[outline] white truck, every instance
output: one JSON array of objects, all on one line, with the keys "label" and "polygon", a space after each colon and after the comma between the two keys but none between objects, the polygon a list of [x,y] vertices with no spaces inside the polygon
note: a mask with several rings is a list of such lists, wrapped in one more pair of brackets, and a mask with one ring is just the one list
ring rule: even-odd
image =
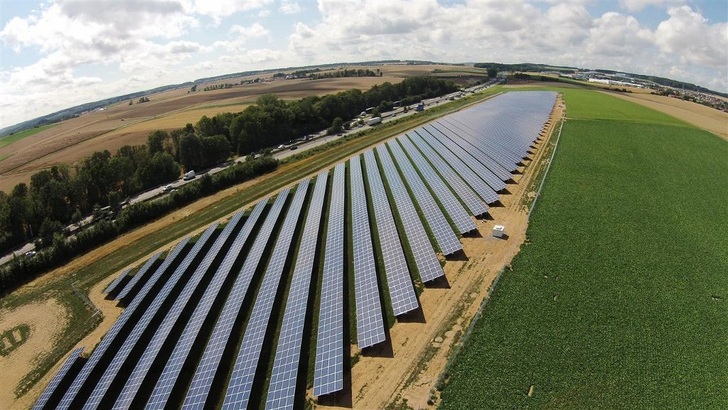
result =
[{"label": "white truck", "polygon": [[196,174],[194,170],[191,170],[184,174],[183,179],[185,181],[193,179],[196,177]]},{"label": "white truck", "polygon": [[367,125],[372,126],[379,124],[382,122],[382,118],[378,116],[379,117],[375,117],[371,118],[367,121]]}]

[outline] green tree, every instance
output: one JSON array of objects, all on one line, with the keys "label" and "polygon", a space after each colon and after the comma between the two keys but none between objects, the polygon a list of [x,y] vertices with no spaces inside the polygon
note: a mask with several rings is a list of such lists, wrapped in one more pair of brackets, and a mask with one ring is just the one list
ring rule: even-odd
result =
[{"label": "green tree", "polygon": [[148,137],[148,142],[147,144],[150,155],[153,155],[160,152],[164,152],[164,147],[165,141],[170,137],[166,131],[158,130],[151,133]]}]

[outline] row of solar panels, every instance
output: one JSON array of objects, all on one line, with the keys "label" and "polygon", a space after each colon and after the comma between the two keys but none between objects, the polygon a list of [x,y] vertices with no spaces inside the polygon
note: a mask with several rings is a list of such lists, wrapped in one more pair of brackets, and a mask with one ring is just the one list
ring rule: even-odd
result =
[{"label": "row of solar panels", "polygon": [[[292,408],[301,376],[301,347],[307,322],[313,314],[311,284],[320,271],[321,283],[316,334],[314,395],[321,396],[343,389],[344,342],[344,278],[350,253],[356,311],[357,341],[361,349],[385,341],[379,278],[385,278],[392,310],[398,316],[419,308],[413,285],[413,277],[427,283],[444,275],[435,250],[448,255],[462,250],[457,235],[477,229],[471,217],[485,214],[539,134],[555,101],[555,93],[509,93],[419,128],[335,166],[329,182],[329,170],[318,175],[312,190],[308,178],[299,184],[292,196],[290,188],[280,193],[271,206],[266,199],[256,205],[246,219],[238,212],[218,234],[217,223],[209,227],[191,246],[185,238],[159,264],[157,253],[131,279],[124,272],[106,290],[129,305],[77,373],[60,372],[34,407],[81,408],[162,408],[172,397],[184,397],[179,404],[184,408],[202,408],[221,401],[223,408],[247,408],[253,389],[260,389],[268,361],[260,356],[266,345],[275,356],[267,389],[266,408]],[[480,120],[505,105],[509,106],[501,116],[484,123]],[[65,376],[74,377],[64,392],[54,391]],[[517,117],[512,126],[503,128],[499,122]],[[345,222],[347,212],[351,221],[348,236]],[[78,353],[66,362],[78,363]],[[407,262],[406,253],[412,255],[411,266]]]}]

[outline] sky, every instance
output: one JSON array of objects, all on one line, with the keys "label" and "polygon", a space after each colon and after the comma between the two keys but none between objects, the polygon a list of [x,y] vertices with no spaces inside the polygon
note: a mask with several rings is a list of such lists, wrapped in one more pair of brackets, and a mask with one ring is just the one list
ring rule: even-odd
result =
[{"label": "sky", "polygon": [[235,72],[330,63],[396,59],[410,59],[452,63],[468,62],[539,63],[605,69],[661,76],[692,83],[728,93],[728,0],[317,0],[0,0],[0,128],[79,104],[171,84]]}]

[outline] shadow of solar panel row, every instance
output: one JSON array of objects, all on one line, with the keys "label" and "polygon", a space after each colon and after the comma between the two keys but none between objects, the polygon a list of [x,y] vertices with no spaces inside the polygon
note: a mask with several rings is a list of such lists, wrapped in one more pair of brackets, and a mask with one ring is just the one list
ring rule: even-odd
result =
[{"label": "shadow of solar panel row", "polygon": [[48,404],[49,400],[68,373],[72,366],[76,363],[84,349],[82,346],[73,350],[66,359],[57,373],[46,387],[34,405],[32,410],[42,410]]},{"label": "shadow of solar panel row", "polygon": [[291,204],[288,209],[281,229],[278,235],[249,320],[247,324],[243,340],[237,354],[231,376],[226,390],[222,409],[234,409],[247,408],[256,372],[260,359],[261,350],[269,323],[274,303],[279,293],[281,279],[290,249],[298,224],[299,218],[307,192],[311,180],[307,179],[298,184]]},{"label": "shadow of solar panel row", "polygon": [[374,152],[371,148],[364,153],[365,164],[367,177],[379,240],[379,252],[382,257],[392,307],[394,315],[398,316],[418,308],[419,304],[413,286],[393,215],[381,177]]},{"label": "shadow of solar panel row", "polygon": [[118,275],[103,291],[102,293],[106,294],[110,294],[113,293],[120,284],[127,276],[131,269],[126,269]]},{"label": "shadow of solar panel row", "polygon": [[[216,239],[199,264],[165,316],[162,322],[155,330],[154,334],[130,375],[125,375],[123,379],[118,382],[124,386],[114,405],[114,409],[126,409],[131,408],[132,402],[155,360],[160,353],[163,345],[168,339],[176,336],[171,334],[172,329],[179,320],[186,321],[189,317],[181,317],[183,311],[188,303],[195,303],[199,301],[191,300],[192,296],[198,289],[214,261],[225,247],[232,232],[236,229],[242,218],[244,212],[237,212],[231,219]],[[204,291],[203,302],[208,305],[199,305],[199,315],[205,315],[225,277],[218,270],[207,289],[200,289]]]},{"label": "shadow of solar panel row", "polygon": [[199,335],[203,323],[207,318],[214,302],[218,296],[233,267],[266,205],[266,201],[261,201],[254,208],[246,220],[244,225],[234,239],[232,243],[203,296],[184,329],[172,352],[171,356],[165,366],[146,405],[147,408],[163,408],[169,397],[179,376],[185,362],[189,356],[191,347]]},{"label": "shadow of solar panel row", "polygon": [[409,135],[417,135],[422,141],[422,143],[428,145],[452,167],[465,181],[487,204],[491,204],[497,202],[499,198],[498,194],[473,171],[454,154],[428,132],[423,128],[417,128]]},{"label": "shadow of solar panel row", "polygon": [[329,203],[329,208],[322,274],[320,297],[314,377],[314,395],[318,397],[335,392],[343,389],[343,332],[344,251],[345,195],[346,191],[345,180],[345,163],[340,163],[334,167],[333,178]]},{"label": "shadow of solar panel row", "polygon": [[435,169],[440,175],[450,186],[457,195],[465,204],[471,215],[476,216],[484,215],[489,209],[485,203],[472,189],[452,167],[415,133],[409,133],[402,139],[406,138],[411,142],[413,147],[416,147]]},{"label": "shadow of solar panel row", "polygon": [[266,399],[266,409],[290,409],[294,407],[295,392],[301,353],[301,348],[312,278],[317,247],[319,240],[319,229],[326,192],[328,177],[328,172],[323,172],[317,176],[315,185],[302,233],[293,270],[291,282],[278,341]]},{"label": "shadow of solar panel row", "polygon": [[444,255],[449,255],[461,250],[463,250],[459,240],[439,206],[400,146],[394,139],[386,144],[389,148],[406,182],[414,196],[415,202],[435,238],[439,248]]},{"label": "shadow of solar panel row", "polygon": [[222,357],[231,336],[231,331],[241,312],[242,305],[272,232],[276,225],[280,214],[286,202],[290,189],[286,189],[279,193],[264,222],[260,229],[230,292],[212,331],[200,361],[197,366],[182,407],[186,409],[198,409],[203,408],[208,397]]},{"label": "shadow of solar panel row", "polygon": [[398,137],[398,141],[431,190],[442,206],[445,211],[453,222],[459,233],[463,234],[477,229],[477,226],[463,206],[450,189],[436,172],[405,135]]},{"label": "shadow of solar panel row", "polygon": [[372,346],[385,340],[385,336],[378,285],[371,233],[368,216],[368,207],[359,155],[349,160],[350,185],[351,192],[352,244],[357,332],[357,345],[361,348]]},{"label": "shadow of solar panel row", "polygon": [[180,279],[190,266],[217,228],[217,224],[213,224],[205,232],[186,256],[165,284],[161,291],[157,294],[151,304],[146,307],[142,317],[131,332],[124,339],[123,343],[101,377],[95,381],[94,388],[84,405],[83,409],[93,409],[97,408],[109,388],[116,379],[122,366],[129,358],[130,354],[151,322],[158,312],[163,303],[170,297],[170,293]]},{"label": "shadow of solar panel row", "polygon": [[106,353],[112,343],[116,340],[123,340],[127,334],[120,334],[121,330],[128,321],[136,316],[135,312],[151,289],[173,263],[179,258],[183,257],[181,253],[191,238],[185,238],[170,252],[162,263],[128,306],[123,312],[92,353],[61,400],[58,406],[59,409],[66,409],[70,407],[79,391],[87,381],[88,377],[94,369],[96,365]]},{"label": "shadow of solar panel row", "polygon": [[385,145],[376,146],[377,154],[395,203],[396,208],[404,229],[409,247],[415,261],[419,275],[423,282],[428,282],[443,276],[444,272],[441,266],[420,219],[416,209]]},{"label": "shadow of solar panel row", "polygon": [[422,127],[430,133],[430,135],[449,149],[456,156],[471,169],[493,189],[493,191],[497,192],[505,189],[506,185],[503,181],[479,161],[469,152],[460,147],[440,131],[440,129],[433,124]]},{"label": "shadow of solar panel row", "polygon": [[149,260],[148,259],[145,263],[139,270],[124,287],[115,298],[116,300],[120,300],[125,298],[132,290],[144,277],[160,256],[162,252],[154,254]]}]

